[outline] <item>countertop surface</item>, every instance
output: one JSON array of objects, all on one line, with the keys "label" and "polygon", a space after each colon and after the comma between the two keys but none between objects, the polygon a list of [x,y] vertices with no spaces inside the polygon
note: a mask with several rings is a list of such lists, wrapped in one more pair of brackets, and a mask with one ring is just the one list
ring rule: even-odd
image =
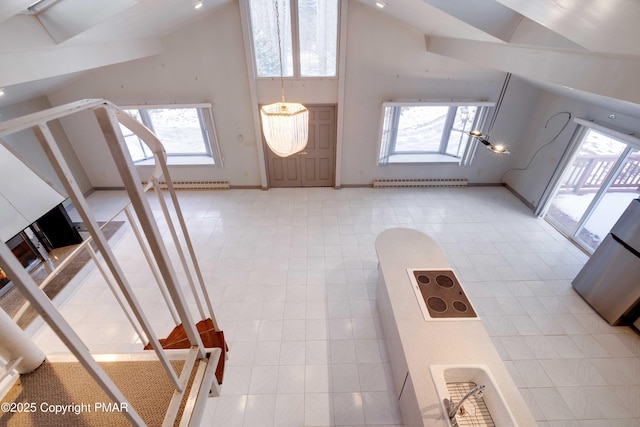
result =
[{"label": "countertop surface", "polygon": [[401,343],[406,359],[425,426],[446,426],[440,404],[429,370],[430,365],[486,365],[493,376],[513,415],[520,427],[536,426],[535,421],[516,387],[479,318],[447,321],[428,321],[424,319],[408,276],[407,269],[452,269],[443,252],[432,238],[416,230],[397,228],[384,231],[377,237],[376,246],[380,268],[391,304]]}]

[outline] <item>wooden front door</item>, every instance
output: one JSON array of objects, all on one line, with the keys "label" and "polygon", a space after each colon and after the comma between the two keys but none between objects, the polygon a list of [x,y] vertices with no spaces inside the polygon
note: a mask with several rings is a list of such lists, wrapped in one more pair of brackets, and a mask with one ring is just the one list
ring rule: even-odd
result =
[{"label": "wooden front door", "polygon": [[307,106],[309,113],[309,135],[307,147],[301,152],[285,158],[277,156],[265,145],[267,164],[269,176],[269,185],[274,188],[285,187],[320,187],[333,186],[335,182],[335,163],[336,129],[335,106]]}]

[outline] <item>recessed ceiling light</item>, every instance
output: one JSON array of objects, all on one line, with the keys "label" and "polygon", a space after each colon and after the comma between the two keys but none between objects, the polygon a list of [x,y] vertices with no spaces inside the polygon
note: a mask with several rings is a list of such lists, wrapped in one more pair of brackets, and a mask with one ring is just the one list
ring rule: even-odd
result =
[{"label": "recessed ceiling light", "polygon": [[387,3],[385,1],[381,0],[376,0],[375,4],[377,7],[382,9],[383,8],[387,6]]},{"label": "recessed ceiling light", "polygon": [[201,0],[194,0],[192,4],[194,9],[199,9],[203,7],[203,1]]},{"label": "recessed ceiling light", "polygon": [[0,97],[3,96],[4,96],[5,92],[6,91],[2,88],[0,88]]}]

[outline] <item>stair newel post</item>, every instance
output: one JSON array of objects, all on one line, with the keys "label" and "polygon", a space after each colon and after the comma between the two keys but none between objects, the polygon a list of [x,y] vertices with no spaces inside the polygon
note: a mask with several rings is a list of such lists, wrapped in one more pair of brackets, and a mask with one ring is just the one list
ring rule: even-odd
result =
[{"label": "stair newel post", "polygon": [[[159,270],[166,284],[190,343],[198,349],[198,358],[205,358],[203,344],[189,310],[159,230],[148,201],[142,187],[141,181],[129,154],[124,138],[119,128],[118,121],[113,107],[108,103],[103,106],[95,109],[94,112],[120,175],[142,229],[149,244],[150,249],[155,259]],[[156,162],[164,162],[166,154],[161,146],[153,150]]]},{"label": "stair newel post", "polygon": [[15,368],[20,374],[31,372],[40,366],[45,361],[45,355],[32,340],[27,333],[22,330],[4,310],[0,309],[0,356],[9,364],[15,360],[20,359]]}]

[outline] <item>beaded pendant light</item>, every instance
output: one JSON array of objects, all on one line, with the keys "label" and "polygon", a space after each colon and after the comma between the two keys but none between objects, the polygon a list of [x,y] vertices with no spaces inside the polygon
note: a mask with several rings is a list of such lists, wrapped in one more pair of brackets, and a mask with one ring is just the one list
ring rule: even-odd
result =
[{"label": "beaded pendant light", "polygon": [[281,91],[282,101],[264,106],[261,109],[262,124],[264,136],[268,146],[275,154],[281,157],[286,157],[301,151],[306,147],[308,139],[308,110],[302,104],[285,102],[284,91],[283,66],[281,42],[279,10],[278,9],[278,0],[274,0],[275,5],[277,25],[278,47],[280,69]]}]

